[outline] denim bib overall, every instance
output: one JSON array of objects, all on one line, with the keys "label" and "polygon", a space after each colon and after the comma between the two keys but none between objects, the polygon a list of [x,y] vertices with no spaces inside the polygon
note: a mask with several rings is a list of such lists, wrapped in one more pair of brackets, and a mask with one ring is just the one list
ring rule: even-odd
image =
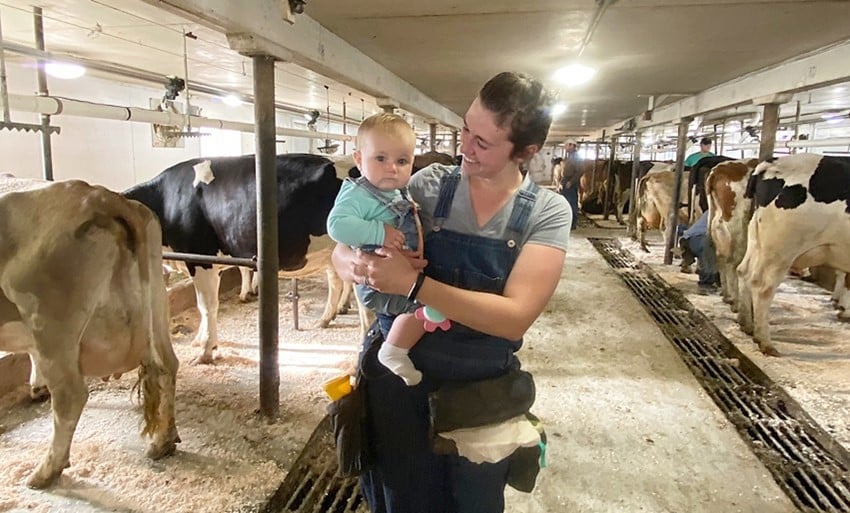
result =
[{"label": "denim bib overall", "polygon": [[[406,188],[400,190],[402,196],[393,201],[388,200],[385,194],[363,177],[352,180],[356,186],[361,187],[371,195],[375,201],[387,208],[393,215],[395,219],[393,225],[403,233],[405,238],[405,249],[416,251],[420,250],[420,227],[417,210],[413,201],[409,198]],[[355,291],[361,304],[380,315],[389,315],[393,317],[398,314],[412,312],[418,305],[409,301],[403,296],[380,293],[365,285],[355,284]],[[365,251],[373,251],[382,245],[366,245],[360,248]]]},{"label": "denim bib overall", "polygon": [[[430,448],[428,395],[446,381],[473,381],[497,377],[521,366],[514,354],[520,343],[485,334],[454,322],[449,331],[426,334],[410,353],[411,359],[425,377],[418,386],[408,387],[376,361],[377,344],[371,344],[368,337],[362,354],[361,367],[366,383],[370,448],[375,465],[361,476],[361,487],[373,513],[497,513],[504,510],[504,490],[508,467],[508,460],[493,464],[474,464],[459,456],[435,455]],[[519,191],[514,199],[505,240],[468,235],[443,229],[442,224],[450,214],[452,200],[461,177],[458,168],[442,178],[439,198],[434,212],[435,226],[425,238],[426,274],[439,281],[466,289],[501,294],[521,248],[517,241],[526,227],[539,188],[532,182]],[[390,322],[381,322],[381,329],[385,336]]]}]

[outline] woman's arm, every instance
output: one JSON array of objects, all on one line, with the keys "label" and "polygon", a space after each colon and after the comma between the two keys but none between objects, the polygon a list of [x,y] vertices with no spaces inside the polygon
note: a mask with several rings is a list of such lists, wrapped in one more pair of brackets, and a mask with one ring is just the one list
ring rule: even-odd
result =
[{"label": "woman's arm", "polygon": [[[511,340],[519,340],[541,313],[554,292],[560,277],[565,257],[565,250],[532,243],[524,246],[508,278],[503,295],[465,290],[426,278],[417,296],[417,300],[438,310],[449,319],[459,322],[479,331]],[[417,278],[418,271],[398,252],[384,248],[377,250],[376,255],[358,255],[349,261],[338,247],[334,254],[334,264],[342,276],[361,284],[365,276],[374,289],[391,294],[406,295]]]}]

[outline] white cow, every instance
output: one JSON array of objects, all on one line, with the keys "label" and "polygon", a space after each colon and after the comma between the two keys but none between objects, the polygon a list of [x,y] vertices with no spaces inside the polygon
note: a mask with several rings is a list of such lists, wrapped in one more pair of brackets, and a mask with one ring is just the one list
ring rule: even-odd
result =
[{"label": "white cow", "polygon": [[746,255],[738,268],[740,303],[738,313],[738,320],[743,331],[753,336],[764,354],[776,356],[780,354],[771,343],[768,322],[768,311],[777,287],[792,266],[797,268],[827,265],[844,272],[850,272],[850,158],[824,156],[813,154],[799,154],[761,163],[756,168],[748,186],[748,195],[754,199],[756,209],[749,223]]},{"label": "white cow", "polygon": [[[102,377],[139,368],[140,389],[144,396],[144,433],[153,437],[147,455],[155,460],[173,452],[179,439],[174,418],[174,395],[178,361],[171,346],[168,329],[168,307],[161,267],[161,230],[155,216],[145,207],[102,188],[75,181],[57,183],[37,190],[0,194],[0,350],[29,353],[51,396],[54,425],[53,441],[44,459],[26,482],[30,487],[43,488],[52,483],[69,464],[70,443],[89,392],[83,377]],[[0,191],[14,189],[14,179],[0,177]]]}]

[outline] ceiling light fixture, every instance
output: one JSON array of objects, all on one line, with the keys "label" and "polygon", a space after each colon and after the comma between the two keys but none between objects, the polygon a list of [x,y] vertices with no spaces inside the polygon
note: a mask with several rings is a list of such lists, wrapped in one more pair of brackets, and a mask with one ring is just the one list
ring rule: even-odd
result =
[{"label": "ceiling light fixture", "polygon": [[588,82],[596,75],[596,69],[577,63],[573,63],[556,70],[553,77],[556,81],[567,86],[577,86]]},{"label": "ceiling light fixture", "polygon": [[566,112],[568,108],[566,104],[560,103],[558,103],[553,106],[551,110],[551,114],[553,118],[557,117]]},{"label": "ceiling light fixture", "polygon": [[45,71],[50,75],[56,78],[63,79],[73,79],[78,78],[84,75],[86,71],[84,67],[76,64],[59,62],[47,62],[45,65]]},{"label": "ceiling light fixture", "polygon": [[238,96],[232,94],[222,97],[221,100],[226,105],[233,107],[241,106],[243,102]]}]

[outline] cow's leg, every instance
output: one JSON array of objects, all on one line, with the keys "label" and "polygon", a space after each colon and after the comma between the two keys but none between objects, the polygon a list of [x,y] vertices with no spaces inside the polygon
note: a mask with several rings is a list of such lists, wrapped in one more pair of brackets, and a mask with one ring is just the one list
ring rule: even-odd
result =
[{"label": "cow's leg", "polygon": [[47,385],[39,370],[39,366],[37,363],[35,355],[30,354],[30,362],[31,366],[29,384],[30,382],[30,397],[33,402],[43,402],[50,398],[50,394]]},{"label": "cow's leg", "polygon": [[328,284],[328,295],[324,311],[318,323],[319,328],[327,328],[337,315],[337,309],[340,302],[340,298],[343,292],[343,282],[330,264],[325,270]]},{"label": "cow's leg", "polygon": [[217,317],[219,305],[218,293],[220,281],[219,271],[215,268],[207,269],[196,267],[193,279],[196,295],[197,306],[201,318],[197,334],[194,343],[202,345],[203,351],[201,355],[193,360],[191,364],[208,364],[213,362],[213,351],[217,346]]},{"label": "cow's leg", "polygon": [[376,319],[375,313],[371,310],[363,305],[357,294],[353,294],[357,301],[358,315],[360,323],[360,341],[364,340],[369,329]]},{"label": "cow's leg", "polygon": [[771,342],[768,315],[770,306],[773,300],[777,288],[787,273],[791,263],[778,260],[770,262],[761,262],[765,264],[755,268],[761,271],[757,273],[753,272],[750,280],[752,304],[753,332],[754,341],[758,344],[761,351],[767,356],[780,356],[778,352]]},{"label": "cow's leg", "polygon": [[241,284],[239,296],[239,301],[245,303],[251,301],[257,296],[256,292],[256,288],[253,287],[253,276],[256,274],[251,269],[244,267],[239,267],[241,279]]},{"label": "cow's leg", "polygon": [[840,302],[847,290],[845,283],[848,277],[848,274],[841,271],[836,271],[836,275],[834,288],[831,297],[831,301],[837,306]]},{"label": "cow's leg", "polygon": [[836,286],[833,293],[837,300],[836,306],[839,310],[838,319],[844,322],[850,322],[850,273],[838,272],[836,274]]},{"label": "cow's leg", "polygon": [[88,391],[78,365],[79,353],[79,340],[82,328],[66,330],[65,325],[45,329],[35,335],[39,347],[57,347],[64,341],[71,347],[43,355],[38,360],[43,363],[42,375],[50,391],[53,416],[53,439],[47,454],[35,471],[31,474],[27,481],[28,487],[40,489],[49,486],[69,465],[69,455],[71,442],[83,408],[87,401]]},{"label": "cow's leg", "polygon": [[177,442],[181,441],[176,427],[174,407],[176,378],[179,366],[179,361],[174,352],[169,333],[169,317],[167,297],[163,290],[153,285],[151,293],[152,315],[151,345],[153,349],[141,371],[143,377],[145,368],[156,369],[142,385],[144,396],[146,419],[152,419],[146,428],[151,428],[152,441],[146,455],[155,460],[175,452]]},{"label": "cow's leg", "polygon": [[337,309],[337,315],[345,315],[349,313],[351,306],[351,300],[353,293],[353,284],[344,280],[343,283],[342,291]]},{"label": "cow's leg", "polygon": [[748,247],[747,252],[736,270],[738,282],[738,300],[737,319],[742,331],[749,335],[753,335],[752,302],[752,296],[750,279],[750,275],[752,267],[750,262],[756,249],[748,243]]}]

